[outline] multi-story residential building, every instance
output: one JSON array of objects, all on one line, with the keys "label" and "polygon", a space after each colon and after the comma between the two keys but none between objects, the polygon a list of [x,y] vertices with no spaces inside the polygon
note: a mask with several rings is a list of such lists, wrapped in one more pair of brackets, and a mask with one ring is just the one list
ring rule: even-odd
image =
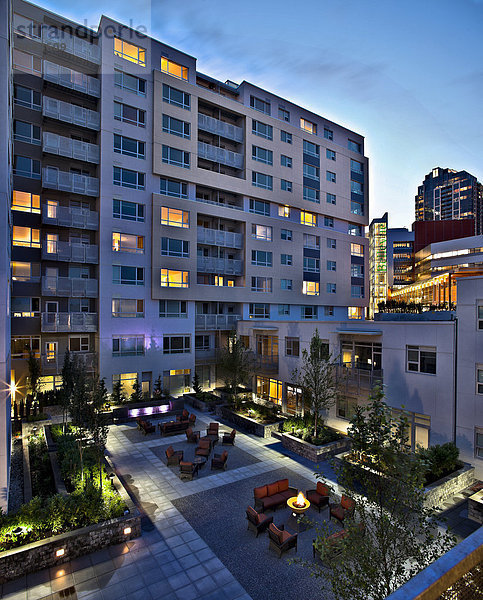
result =
[{"label": "multi-story residential building", "polygon": [[418,187],[418,192],[415,198],[415,221],[431,221],[465,219],[474,219],[475,224],[474,235],[483,234],[483,187],[476,177],[465,171],[457,171],[452,169],[435,167],[430,173],[426,175],[422,185]]},{"label": "multi-story residential building", "polygon": [[369,242],[369,273],[370,297],[369,310],[371,317],[377,310],[378,304],[386,300],[388,293],[388,283],[387,244],[388,212],[386,212],[381,219],[373,219],[370,225],[368,234]]},{"label": "multi-story residential building", "polygon": [[396,289],[414,282],[414,241],[415,235],[413,231],[410,231],[406,228],[389,228],[387,234],[387,253],[388,273],[387,277],[389,290]]}]

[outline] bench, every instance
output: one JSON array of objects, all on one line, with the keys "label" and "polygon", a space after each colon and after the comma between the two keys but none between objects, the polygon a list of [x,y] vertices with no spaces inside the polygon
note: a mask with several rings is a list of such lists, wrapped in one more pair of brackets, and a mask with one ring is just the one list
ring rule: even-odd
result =
[{"label": "bench", "polygon": [[270,484],[254,488],[254,494],[255,508],[264,511],[268,509],[274,509],[282,505],[286,505],[286,501],[290,498],[298,495],[298,489],[289,486],[288,479],[282,479]]}]

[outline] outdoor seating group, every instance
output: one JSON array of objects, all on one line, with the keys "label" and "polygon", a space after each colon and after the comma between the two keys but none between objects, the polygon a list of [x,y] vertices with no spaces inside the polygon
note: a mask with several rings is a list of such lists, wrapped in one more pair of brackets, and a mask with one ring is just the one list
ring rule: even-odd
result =
[{"label": "outdoor seating group", "polygon": [[162,436],[173,435],[178,434],[186,431],[194,426],[196,421],[196,415],[190,414],[184,409],[182,414],[177,416],[176,421],[170,421],[158,424],[158,428]]},{"label": "outdoor seating group", "polygon": [[268,509],[275,509],[280,506],[285,505],[287,500],[292,497],[297,495],[298,491],[296,488],[290,487],[288,479],[282,479],[270,484],[254,488],[254,495],[255,509],[260,509],[264,511]]},{"label": "outdoor seating group", "polygon": [[155,427],[150,421],[144,420],[140,418],[136,418],[137,428],[145,435],[149,433],[154,433],[155,431]]},{"label": "outdoor seating group", "polygon": [[306,490],[306,498],[310,501],[311,505],[317,508],[319,513],[322,508],[329,505],[329,496],[330,492],[329,487],[321,482],[317,482],[316,489]]}]

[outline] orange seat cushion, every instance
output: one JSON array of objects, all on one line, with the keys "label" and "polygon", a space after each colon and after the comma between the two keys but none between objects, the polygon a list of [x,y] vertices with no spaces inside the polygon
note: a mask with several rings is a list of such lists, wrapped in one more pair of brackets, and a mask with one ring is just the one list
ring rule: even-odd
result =
[{"label": "orange seat cushion", "polygon": [[284,532],[280,530],[272,523],[269,526],[270,531],[277,537],[279,544],[281,544],[283,543],[283,539],[282,535]]},{"label": "orange seat cushion", "polygon": [[260,516],[250,505],[246,510],[246,511],[258,525],[259,521],[260,523]]},{"label": "orange seat cushion", "polygon": [[354,500],[344,495],[342,495],[341,502],[341,506],[346,510],[351,510],[354,508],[355,504]]},{"label": "orange seat cushion", "polygon": [[267,492],[268,496],[272,496],[278,493],[278,482],[274,482],[276,483],[269,484],[267,487]]},{"label": "orange seat cushion", "polygon": [[283,492],[287,490],[288,490],[289,484],[289,480],[287,479],[282,479],[277,482],[278,486],[278,492]]},{"label": "orange seat cushion", "polygon": [[267,496],[267,486],[265,485],[266,486],[261,486],[254,489],[254,498],[257,499],[261,499]]}]

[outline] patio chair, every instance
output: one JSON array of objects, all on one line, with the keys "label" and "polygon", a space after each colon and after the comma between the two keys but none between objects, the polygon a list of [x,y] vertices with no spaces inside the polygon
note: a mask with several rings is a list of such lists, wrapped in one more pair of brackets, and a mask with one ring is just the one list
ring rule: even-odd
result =
[{"label": "patio chair", "polygon": [[183,451],[181,450],[176,451],[174,450],[172,445],[170,445],[166,450],[165,452],[167,460],[167,466],[178,466],[181,460],[182,462],[183,459]]},{"label": "patio chair", "polygon": [[214,443],[218,442],[219,436],[219,423],[215,422],[210,422],[206,435],[213,439]]},{"label": "patio chair", "polygon": [[180,461],[179,465],[180,467],[180,479],[184,480],[191,481],[198,471],[198,465],[188,461]]},{"label": "patio chair", "polygon": [[211,469],[226,469],[227,460],[228,456],[228,452],[225,450],[220,454],[215,454],[214,457],[211,462]]},{"label": "patio chair", "polygon": [[189,412],[185,409],[183,409],[183,411],[181,415],[177,415],[176,420],[179,422],[183,421],[188,420],[189,416]]},{"label": "patio chair", "polygon": [[273,523],[273,516],[268,516],[262,513],[255,512],[255,509],[250,506],[246,508],[246,516],[248,525],[247,529],[252,530],[256,534],[256,538],[262,532],[266,530],[271,523]]},{"label": "patio chair", "polygon": [[189,416],[188,421],[189,419],[189,424],[190,426],[194,426],[196,421],[196,415],[192,413]]},{"label": "patio chair", "polygon": [[341,498],[340,504],[330,506],[330,516],[334,518],[342,524],[346,517],[350,517],[353,515],[355,508],[355,501],[349,497],[343,494]]},{"label": "patio chair", "polygon": [[222,444],[225,444],[234,445],[236,431],[234,428],[229,434],[224,432],[222,440]]},{"label": "patio chair", "polygon": [[186,430],[186,437],[188,442],[191,443],[198,443],[200,438],[200,434],[198,431],[194,432],[191,427]]},{"label": "patio chair", "polygon": [[329,487],[321,482],[317,482],[316,489],[306,490],[306,497],[311,503],[311,505],[317,508],[319,513],[322,507],[327,506],[329,502],[329,496],[330,492]]},{"label": "patio chair", "polygon": [[195,455],[197,456],[201,456],[207,458],[208,458],[211,451],[211,444],[210,440],[202,439],[200,439],[199,443],[195,451]]},{"label": "patio chair", "polygon": [[282,554],[293,547],[297,553],[297,533],[291,533],[285,530],[285,526],[276,527],[272,522],[268,527],[269,541],[269,547],[277,552],[279,558],[281,558]]}]

